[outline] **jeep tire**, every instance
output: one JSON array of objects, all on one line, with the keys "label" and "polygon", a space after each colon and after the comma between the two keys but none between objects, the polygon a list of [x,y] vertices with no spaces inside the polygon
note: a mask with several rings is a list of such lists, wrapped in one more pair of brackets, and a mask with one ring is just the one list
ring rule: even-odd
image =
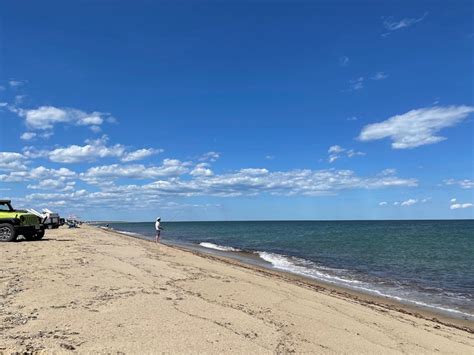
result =
[{"label": "jeep tire", "polygon": [[0,223],[0,242],[8,242],[15,241],[17,236],[17,234],[15,228],[10,224],[6,223],[2,223],[1,225]]},{"label": "jeep tire", "polygon": [[43,229],[39,231],[34,235],[34,240],[40,240],[44,237],[45,233],[45,230]]}]

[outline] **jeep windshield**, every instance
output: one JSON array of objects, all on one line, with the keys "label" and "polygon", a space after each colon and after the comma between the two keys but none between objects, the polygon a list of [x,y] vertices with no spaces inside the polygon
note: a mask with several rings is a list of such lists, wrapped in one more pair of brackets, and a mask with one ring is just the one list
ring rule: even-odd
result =
[{"label": "jeep windshield", "polygon": [[14,210],[10,205],[5,203],[1,203],[0,206],[0,211],[3,212],[13,212]]}]

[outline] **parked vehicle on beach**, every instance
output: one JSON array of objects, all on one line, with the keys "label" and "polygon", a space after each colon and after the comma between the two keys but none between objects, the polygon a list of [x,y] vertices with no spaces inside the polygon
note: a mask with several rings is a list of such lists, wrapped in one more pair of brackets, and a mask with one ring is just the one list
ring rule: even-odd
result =
[{"label": "parked vehicle on beach", "polygon": [[59,228],[60,224],[60,218],[59,214],[53,212],[48,209],[44,208],[41,213],[33,209],[28,209],[27,211],[31,213],[36,215],[39,218],[45,229],[55,229]]},{"label": "parked vehicle on beach", "polygon": [[0,200],[0,242],[4,242],[15,241],[19,235],[23,235],[28,240],[39,240],[43,238],[45,232],[44,227],[39,219],[36,215],[23,210],[15,210],[11,204],[11,200]]}]

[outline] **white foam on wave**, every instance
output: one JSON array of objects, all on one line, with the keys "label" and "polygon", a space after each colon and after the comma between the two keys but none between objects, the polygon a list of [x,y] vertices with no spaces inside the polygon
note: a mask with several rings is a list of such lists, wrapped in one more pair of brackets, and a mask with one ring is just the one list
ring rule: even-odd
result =
[{"label": "white foam on wave", "polygon": [[[138,233],[130,232],[126,231],[118,230],[113,230],[115,231],[122,234],[133,236],[142,236]],[[111,229],[113,229],[112,227]]]},{"label": "white foam on wave", "polygon": [[[258,255],[264,260],[272,264],[272,266],[278,269],[303,276],[320,280],[341,285],[344,284],[349,287],[364,292],[374,294],[378,296],[394,299],[403,303],[411,303],[423,307],[434,309],[443,312],[452,313],[463,316],[474,318],[474,314],[464,312],[456,309],[430,304],[417,300],[401,297],[378,290],[363,282],[356,280],[347,279],[324,273],[314,268],[318,268],[319,267],[313,264],[313,267],[302,266],[297,264],[311,265],[312,263],[302,259],[286,257],[286,256],[278,254],[265,252],[257,252]],[[329,270],[328,268],[324,268],[325,270]]]},{"label": "white foam on wave", "polygon": [[[273,253],[263,252],[257,252],[260,257],[264,260],[272,264],[273,267],[286,271],[308,277],[313,278],[320,279],[331,282],[335,282],[347,284],[356,284],[361,283],[360,281],[343,278],[337,276],[324,273],[319,270],[317,266],[303,259],[293,258],[287,257],[283,255]],[[329,268],[322,268],[325,270],[329,270]],[[300,264],[308,265],[309,266],[298,265]]]},{"label": "white foam on wave", "polygon": [[232,251],[236,252],[241,250],[239,249],[227,246],[223,246],[207,242],[201,242],[199,245],[206,248],[211,249],[222,251]]},{"label": "white foam on wave", "polygon": [[448,313],[454,313],[462,316],[466,316],[474,319],[474,314],[469,313],[465,312],[455,309],[445,307],[438,305],[429,304],[424,302],[397,296],[395,295],[388,294],[372,288],[361,287],[355,286],[354,288],[383,297],[394,299],[402,303],[408,303],[415,304],[422,307],[429,308]]}]

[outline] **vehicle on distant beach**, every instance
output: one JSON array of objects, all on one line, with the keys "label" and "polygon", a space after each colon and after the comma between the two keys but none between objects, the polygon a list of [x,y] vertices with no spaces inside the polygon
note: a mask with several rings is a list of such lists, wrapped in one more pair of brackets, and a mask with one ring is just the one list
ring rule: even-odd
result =
[{"label": "vehicle on distant beach", "polygon": [[82,221],[76,219],[76,217],[69,217],[69,218],[65,220],[65,222],[68,226],[70,228],[78,228],[79,225],[82,225]]},{"label": "vehicle on distant beach", "polygon": [[23,210],[15,210],[11,204],[11,200],[0,200],[0,242],[4,242],[15,241],[19,235],[23,235],[28,240],[39,240],[43,238],[45,232],[44,227],[39,219],[36,215]]}]

